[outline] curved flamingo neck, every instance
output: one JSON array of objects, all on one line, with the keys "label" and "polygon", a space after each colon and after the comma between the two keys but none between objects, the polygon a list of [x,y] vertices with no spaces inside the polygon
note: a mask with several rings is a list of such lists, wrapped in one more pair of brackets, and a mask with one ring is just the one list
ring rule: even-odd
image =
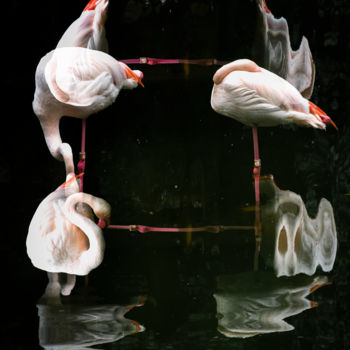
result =
[{"label": "curved flamingo neck", "polygon": [[72,150],[69,144],[63,143],[60,134],[59,125],[60,117],[51,117],[49,118],[40,118],[41,126],[44,134],[45,140],[50,152],[55,159],[62,161],[64,161],[66,170],[66,174],[74,173],[74,164]]},{"label": "curved flamingo neck", "polygon": [[254,62],[250,60],[246,59],[240,59],[222,66],[214,75],[213,80],[215,84],[220,84],[225,77],[230,73],[234,71],[238,71],[257,72],[261,72],[261,68]]},{"label": "curved flamingo neck", "polygon": [[85,260],[80,262],[83,263],[88,267],[92,269],[96,267],[102,262],[105,244],[101,229],[94,222],[88,218],[78,213],[76,209],[78,203],[87,203],[95,212],[96,204],[96,198],[91,195],[82,192],[78,192],[68,197],[65,204],[65,212],[66,216],[69,220],[86,234],[89,240],[89,249],[83,252],[80,258]]}]

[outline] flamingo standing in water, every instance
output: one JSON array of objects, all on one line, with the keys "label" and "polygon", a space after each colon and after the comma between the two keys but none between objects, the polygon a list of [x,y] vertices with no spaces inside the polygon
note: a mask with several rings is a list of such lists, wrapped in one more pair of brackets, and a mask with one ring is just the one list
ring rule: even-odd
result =
[{"label": "flamingo standing in water", "polygon": [[59,122],[62,116],[67,116],[85,119],[90,115],[106,108],[115,101],[121,89],[134,89],[138,83],[143,86],[141,80],[143,76],[142,72],[137,70],[133,71],[125,64],[116,60],[105,52],[79,47],[60,47],[50,52],[41,59],[37,68],[35,77],[36,85],[33,103],[33,109],[41,124],[47,145],[52,155],[59,160],[64,160],[66,168],[66,174],[74,172],[74,165],[71,147],[66,143],[62,143],[59,128]]},{"label": "flamingo standing in water", "polygon": [[318,107],[303,97],[296,88],[285,80],[273,73],[265,69],[260,67],[253,61],[246,59],[240,59],[223,66],[215,73],[213,78],[214,84],[211,97],[211,106],[218,113],[234,119],[248,126],[252,127],[254,147],[254,168],[253,172],[255,180],[255,197],[257,205],[260,201],[259,190],[259,181],[261,162],[259,155],[258,142],[257,127],[261,126],[266,127],[293,123],[301,126],[312,127],[320,129],[325,129],[327,124],[332,124],[336,129],[336,126],[329,116]]},{"label": "flamingo standing in water", "polygon": [[67,274],[67,282],[61,289],[62,295],[69,295],[75,284],[75,275],[86,275],[103,261],[105,243],[101,228],[93,220],[93,216],[90,207],[95,214],[106,226],[109,222],[110,214],[110,205],[104,200],[79,191],[79,186],[76,180],[77,176],[72,173],[67,175],[67,181],[43,200],[35,212],[30,224],[26,242],[28,255],[34,266],[53,274],[62,272]]}]

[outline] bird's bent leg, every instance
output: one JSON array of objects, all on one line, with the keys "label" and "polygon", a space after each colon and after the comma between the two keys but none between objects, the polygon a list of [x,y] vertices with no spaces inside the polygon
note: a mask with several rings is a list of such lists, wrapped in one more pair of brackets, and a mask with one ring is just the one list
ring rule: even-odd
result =
[{"label": "bird's bent leg", "polygon": [[253,127],[252,130],[253,134],[254,154],[254,165],[253,174],[255,186],[255,196],[256,204],[260,203],[260,196],[259,185],[260,177],[261,161],[259,156],[258,137],[257,127]]},{"label": "bird's bent leg", "polygon": [[66,174],[67,175],[71,173],[74,173],[74,168],[73,155],[71,147],[68,143],[62,143],[59,147],[59,152],[61,155],[63,159],[65,164]]},{"label": "bird's bent leg", "polygon": [[76,279],[76,275],[68,274],[66,274],[66,279],[65,283],[62,283],[61,290],[61,294],[65,296],[71,295],[70,294],[75,285]]}]

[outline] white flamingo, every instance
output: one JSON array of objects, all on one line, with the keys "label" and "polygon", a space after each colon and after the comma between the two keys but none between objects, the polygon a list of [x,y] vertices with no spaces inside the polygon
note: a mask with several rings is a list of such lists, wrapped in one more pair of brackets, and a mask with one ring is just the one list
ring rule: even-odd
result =
[{"label": "white flamingo", "polygon": [[40,60],[35,76],[36,86],[33,103],[33,109],[41,124],[49,151],[56,159],[65,161],[66,173],[74,172],[74,167],[71,147],[66,143],[62,143],[59,127],[60,117],[67,116],[85,119],[90,115],[106,108],[115,101],[121,89],[134,89],[139,82],[143,87],[141,80],[143,76],[141,71],[133,71],[123,63],[119,62],[109,55],[101,51],[78,47],[61,47],[50,52]]},{"label": "white flamingo", "polygon": [[28,255],[34,266],[50,273],[68,273],[68,282],[61,290],[62,295],[69,295],[75,283],[75,275],[86,275],[93,269],[100,265],[103,259],[105,244],[101,228],[95,223],[91,214],[90,207],[97,217],[108,225],[110,216],[110,205],[104,200],[79,191],[79,187],[74,174],[68,174],[67,181],[43,200],[38,207],[31,221],[26,242]]},{"label": "white flamingo", "polygon": [[[253,131],[254,151],[254,175],[257,180],[260,175],[260,169],[261,163],[258,148],[257,127],[263,126],[263,127],[294,123],[301,126],[312,127],[320,129],[325,129],[327,124],[331,124],[336,127],[333,121],[318,107],[303,97],[295,87],[285,80],[273,73],[265,69],[260,67],[253,61],[246,59],[240,59],[223,66],[215,73],[213,78],[214,84],[211,97],[211,106],[218,113],[234,119],[248,126],[252,127]],[[260,203],[259,194],[258,180],[255,184],[256,203]]]}]

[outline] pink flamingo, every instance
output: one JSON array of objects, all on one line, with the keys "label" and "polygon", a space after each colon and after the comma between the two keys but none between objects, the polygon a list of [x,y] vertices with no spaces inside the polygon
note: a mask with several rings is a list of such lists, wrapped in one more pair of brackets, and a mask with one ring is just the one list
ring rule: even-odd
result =
[{"label": "pink flamingo", "polygon": [[134,89],[138,83],[143,86],[141,80],[143,76],[142,72],[137,70],[133,71],[125,64],[116,60],[105,52],[79,47],[60,47],[50,52],[41,59],[37,68],[35,77],[36,85],[33,103],[33,109],[41,124],[47,145],[52,155],[59,160],[64,160],[67,174],[74,171],[74,166],[71,146],[62,142],[59,129],[59,122],[62,116],[67,116],[85,119],[90,115],[106,108],[115,101],[121,89]]},{"label": "pink flamingo", "polygon": [[38,207],[30,223],[26,242],[28,255],[34,266],[50,273],[67,273],[67,282],[61,289],[62,295],[69,295],[75,284],[75,275],[86,275],[93,269],[100,265],[103,259],[105,244],[101,228],[94,222],[91,209],[102,222],[108,224],[111,210],[109,204],[104,200],[79,191],[79,186],[73,173],[69,173],[67,177],[67,181],[44,199]]},{"label": "pink flamingo", "polygon": [[213,78],[214,84],[211,97],[211,106],[218,113],[234,119],[248,126],[252,127],[254,148],[254,168],[253,173],[255,180],[255,197],[257,205],[260,201],[259,190],[259,182],[261,162],[259,154],[257,127],[263,126],[263,127],[294,123],[301,126],[312,127],[320,129],[325,129],[327,124],[331,124],[336,128],[336,126],[329,116],[318,107],[303,97],[295,87],[285,80],[273,73],[265,69],[260,67],[253,61],[246,59],[240,59],[223,66],[216,72]]}]

